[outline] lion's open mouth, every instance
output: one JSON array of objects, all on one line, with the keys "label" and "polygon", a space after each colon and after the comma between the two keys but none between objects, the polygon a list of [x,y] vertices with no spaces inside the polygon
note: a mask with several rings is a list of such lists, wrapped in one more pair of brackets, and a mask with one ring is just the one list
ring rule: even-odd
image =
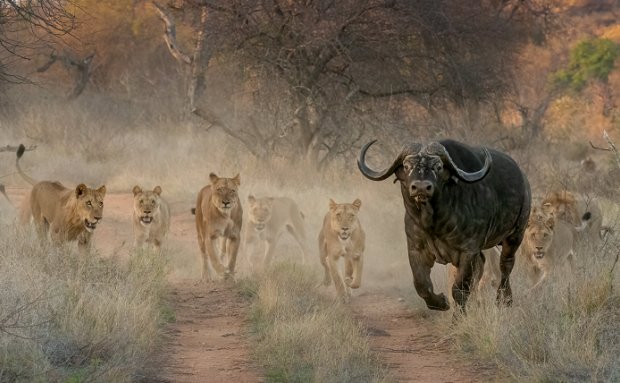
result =
[{"label": "lion's open mouth", "polygon": [[541,251],[542,252],[537,252],[534,254],[537,259],[542,259],[545,255],[545,253]]},{"label": "lion's open mouth", "polygon": [[91,223],[88,219],[85,219],[84,221],[84,225],[86,229],[90,232],[94,231],[96,228],[97,223],[96,221]]},{"label": "lion's open mouth", "polygon": [[142,216],[140,219],[141,222],[145,224],[148,224],[152,223],[153,219],[153,217],[149,216]]},{"label": "lion's open mouth", "polygon": [[350,236],[351,235],[350,232],[340,232],[338,236],[339,236],[339,238],[343,240],[347,240]]},{"label": "lion's open mouth", "polygon": [[255,229],[259,231],[260,231],[264,230],[266,225],[264,224],[266,223],[262,222],[260,223],[256,223],[255,225]]}]

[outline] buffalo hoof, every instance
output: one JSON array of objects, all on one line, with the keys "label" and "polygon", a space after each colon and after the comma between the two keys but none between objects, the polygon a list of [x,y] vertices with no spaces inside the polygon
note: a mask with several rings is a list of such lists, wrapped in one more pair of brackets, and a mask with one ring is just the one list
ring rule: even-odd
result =
[{"label": "buffalo hoof", "polygon": [[426,302],[429,309],[434,310],[442,311],[446,311],[450,309],[450,306],[448,300],[444,294],[442,293],[443,294],[436,295],[433,300],[432,302]]}]

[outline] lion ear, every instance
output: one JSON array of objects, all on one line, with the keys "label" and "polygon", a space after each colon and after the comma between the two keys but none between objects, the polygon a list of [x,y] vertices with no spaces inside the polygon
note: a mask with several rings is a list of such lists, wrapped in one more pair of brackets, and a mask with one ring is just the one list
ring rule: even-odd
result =
[{"label": "lion ear", "polygon": [[98,189],[96,190],[103,196],[101,197],[105,196],[106,191],[106,187],[107,186],[103,185]]},{"label": "lion ear", "polygon": [[209,177],[212,184],[215,184],[219,179],[219,178],[216,174],[212,172],[213,173],[210,173]]},{"label": "lion ear", "polygon": [[248,201],[250,204],[254,204],[256,202],[256,198],[252,195],[249,195],[248,197]]},{"label": "lion ear", "polygon": [[162,188],[160,186],[156,186],[153,190],[153,192],[159,196],[160,196],[162,192]]},{"label": "lion ear", "polygon": [[136,185],[134,186],[132,191],[134,196],[135,196],[140,193],[142,193],[142,190],[140,186]]},{"label": "lion ear", "polygon": [[334,210],[337,206],[337,204],[334,200],[330,198],[329,202],[329,206],[330,210]]},{"label": "lion ear", "polygon": [[546,225],[551,229],[553,229],[555,224],[555,220],[553,216],[549,216],[546,221]]},{"label": "lion ear", "polygon": [[238,172],[237,174],[234,178],[233,176],[233,180],[237,186],[240,186],[240,175]]},{"label": "lion ear", "polygon": [[84,195],[87,189],[87,187],[86,185],[82,183],[77,186],[75,191],[76,195],[76,197],[80,197]]},{"label": "lion ear", "polygon": [[359,210],[361,206],[362,203],[360,199],[358,198],[359,199],[355,199],[352,204],[355,207]]}]

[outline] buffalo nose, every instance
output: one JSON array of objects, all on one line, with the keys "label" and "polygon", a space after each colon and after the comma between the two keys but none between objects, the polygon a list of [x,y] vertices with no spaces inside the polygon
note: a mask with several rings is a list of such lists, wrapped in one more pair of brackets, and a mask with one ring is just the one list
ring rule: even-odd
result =
[{"label": "buffalo nose", "polygon": [[411,185],[411,192],[414,193],[424,193],[428,195],[432,195],[434,190],[433,184],[429,181],[428,181],[422,180],[424,181],[413,181]]}]

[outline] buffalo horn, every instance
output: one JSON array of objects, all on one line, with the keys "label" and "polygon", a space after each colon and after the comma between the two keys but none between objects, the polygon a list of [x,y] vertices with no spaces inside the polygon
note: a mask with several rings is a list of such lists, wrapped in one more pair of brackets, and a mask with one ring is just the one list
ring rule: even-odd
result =
[{"label": "buffalo horn", "polygon": [[425,151],[429,154],[438,155],[442,160],[446,164],[456,172],[458,178],[466,182],[475,182],[480,180],[485,177],[489,170],[492,160],[490,154],[486,148],[482,148],[485,156],[485,161],[483,166],[480,170],[473,172],[467,172],[461,169],[456,165],[443,145],[435,142],[428,145]]},{"label": "buffalo horn", "polygon": [[363,175],[367,178],[374,181],[381,181],[386,179],[392,175],[400,164],[401,164],[402,160],[400,155],[398,156],[390,167],[384,170],[380,171],[376,171],[371,169],[366,165],[365,160],[366,153],[370,146],[378,140],[373,140],[364,145],[361,150],[359,158],[357,163],[360,170]]}]

